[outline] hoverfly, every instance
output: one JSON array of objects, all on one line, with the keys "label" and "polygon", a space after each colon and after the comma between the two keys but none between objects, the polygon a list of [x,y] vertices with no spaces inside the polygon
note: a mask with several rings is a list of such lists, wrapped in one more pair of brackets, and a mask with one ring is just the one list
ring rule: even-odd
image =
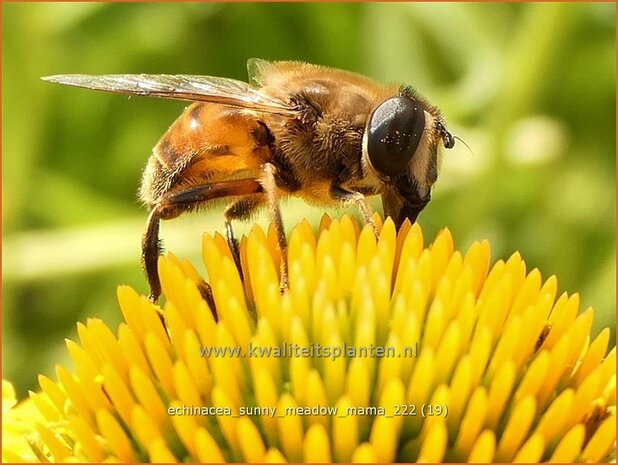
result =
[{"label": "hoverfly", "polygon": [[385,213],[399,226],[406,218],[413,222],[429,201],[431,188],[437,178],[437,151],[439,143],[450,150],[454,145],[454,137],[446,129],[440,112],[409,87],[400,85],[383,85],[358,74],[301,62],[250,59],[248,63],[249,83],[226,78],[191,75],[61,75],[42,78],[56,83],[110,92],[189,101],[193,102],[170,127],[154,148],[142,177],[140,197],[150,211],[142,243],[142,263],[150,289],[150,299],[156,302],[161,292],[157,263],[160,254],[159,223],[198,209],[213,200],[226,197],[235,198],[224,211],[227,241],[242,277],[238,247],[231,225],[231,220],[246,219],[259,207],[267,205],[277,230],[282,256],[281,287],[287,287],[286,241],[279,206],[279,198],[292,195],[320,205],[349,203],[358,205],[365,221],[375,227],[366,196],[381,195]]}]

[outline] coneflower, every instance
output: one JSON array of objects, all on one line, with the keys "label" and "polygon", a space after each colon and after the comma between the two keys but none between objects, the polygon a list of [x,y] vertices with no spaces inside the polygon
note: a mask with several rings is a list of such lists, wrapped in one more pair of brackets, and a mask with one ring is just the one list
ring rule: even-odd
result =
[{"label": "coneflower", "polygon": [[204,258],[218,316],[218,321],[197,288],[202,279],[192,265],[170,254],[160,259],[159,270],[166,303],[162,310],[127,286],[118,288],[118,298],[124,318],[116,334],[97,318],[78,325],[79,342],[66,341],[75,369],[57,366],[57,380],[40,376],[41,390],[16,407],[11,385],[3,382],[3,457],[4,461],[239,462],[540,462],[602,461],[614,458],[616,362],[615,346],[608,353],[609,329],[604,329],[591,341],[592,308],[580,313],[578,294],[557,296],[556,277],[543,281],[539,270],[528,271],[519,253],[490,265],[489,242],[475,242],[465,254],[455,250],[450,232],[444,230],[425,248],[420,225],[405,223],[397,233],[391,220],[379,223],[379,239],[369,227],[362,229],[346,215],[339,220],[324,217],[317,239],[306,220],[295,227],[288,240],[289,290],[279,292],[280,255],[274,231],[255,227],[241,243],[242,281],[222,235],[203,235]]}]

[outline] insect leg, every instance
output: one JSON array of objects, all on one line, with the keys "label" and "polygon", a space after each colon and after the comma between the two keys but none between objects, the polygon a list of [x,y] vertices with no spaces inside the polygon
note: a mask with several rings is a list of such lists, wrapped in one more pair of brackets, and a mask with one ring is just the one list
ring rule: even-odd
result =
[{"label": "insect leg", "polygon": [[240,277],[241,281],[244,281],[244,277],[242,267],[240,256],[239,244],[238,240],[234,236],[231,221],[226,217],[225,223],[226,231],[226,239]]},{"label": "insect leg", "polygon": [[[157,268],[158,258],[162,250],[159,240],[159,221],[175,218],[183,213],[195,210],[203,203],[217,198],[258,193],[263,191],[262,185],[258,180],[250,178],[211,183],[196,186],[179,191],[166,193],[159,201],[150,214],[142,243],[142,264],[150,289],[150,300],[156,303],[161,293],[161,286]],[[210,286],[205,282],[200,286],[200,292],[215,312],[214,303]]]},{"label": "insect leg", "polygon": [[159,238],[159,227],[160,217],[156,208],[150,212],[147,222],[147,225],[142,240],[142,255],[141,259],[142,267],[146,276],[150,291],[149,299],[153,302],[156,302],[161,293],[161,287],[157,269],[158,258],[162,251],[161,244]]},{"label": "insect leg", "polygon": [[243,272],[241,264],[239,245],[238,241],[235,239],[231,222],[236,219],[248,219],[255,210],[257,208],[266,201],[263,194],[256,195],[244,197],[236,201],[227,207],[224,213],[226,230],[226,238],[237,268],[241,280],[244,280]]},{"label": "insect leg", "polygon": [[367,225],[370,224],[377,238],[379,233],[376,225],[372,217],[373,213],[364,195],[358,192],[349,191],[337,185],[332,185],[330,189],[330,194],[332,198],[346,203],[353,203],[358,206]]},{"label": "insect leg", "polygon": [[[161,286],[157,267],[158,263],[158,259],[162,252],[162,246],[159,237],[159,223],[161,219],[159,212],[156,208],[151,211],[148,219],[147,226],[142,239],[142,256],[141,260],[143,269],[150,289],[149,299],[156,303],[161,293]],[[211,287],[209,284],[202,280],[198,285],[198,290],[211,309],[215,320],[217,320],[217,314]]]},{"label": "insect leg", "polygon": [[262,183],[267,199],[271,216],[271,220],[276,227],[278,244],[281,252],[281,277],[280,288],[282,292],[287,289],[288,285],[287,252],[287,241],[285,236],[285,232],[279,204],[279,200],[277,192],[277,186],[275,178],[276,169],[274,165],[266,162],[263,166],[264,174],[262,179]]}]

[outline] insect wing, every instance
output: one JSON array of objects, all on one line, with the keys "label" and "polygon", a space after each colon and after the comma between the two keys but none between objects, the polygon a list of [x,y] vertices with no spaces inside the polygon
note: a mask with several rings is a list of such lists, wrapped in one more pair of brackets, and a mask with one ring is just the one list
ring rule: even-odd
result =
[{"label": "insect wing", "polygon": [[216,77],[193,75],[140,74],[136,75],[127,74],[121,75],[88,75],[75,74],[44,77],[43,80],[66,85],[123,94],[182,100],[214,103],[252,109],[258,111],[288,115],[293,115],[294,111],[287,103],[275,98],[262,94],[259,90],[244,82],[232,79]]},{"label": "insect wing", "polygon": [[247,62],[247,69],[248,73],[249,81],[252,85],[259,86],[265,86],[265,81],[264,77],[268,74],[276,70],[276,65],[269,61],[257,58],[250,58]]}]

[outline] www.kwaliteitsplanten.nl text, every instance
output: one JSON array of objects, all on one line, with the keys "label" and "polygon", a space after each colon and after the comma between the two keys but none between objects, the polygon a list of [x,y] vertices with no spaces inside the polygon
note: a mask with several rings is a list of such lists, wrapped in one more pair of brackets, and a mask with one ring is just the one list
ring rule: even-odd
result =
[{"label": "www.kwaliteitsplanten.nl text", "polygon": [[199,348],[201,357],[234,358],[261,358],[265,357],[284,358],[298,357],[307,358],[328,358],[335,359],[343,357],[354,358],[354,357],[365,358],[369,357],[376,358],[401,358],[418,357],[419,351],[418,341],[410,346],[395,347],[370,344],[361,346],[352,345],[345,342],[340,345],[322,345],[318,343],[312,343],[308,345],[301,345],[294,343],[287,343],[272,346],[258,345],[249,342],[245,350],[240,346],[203,346]]}]

